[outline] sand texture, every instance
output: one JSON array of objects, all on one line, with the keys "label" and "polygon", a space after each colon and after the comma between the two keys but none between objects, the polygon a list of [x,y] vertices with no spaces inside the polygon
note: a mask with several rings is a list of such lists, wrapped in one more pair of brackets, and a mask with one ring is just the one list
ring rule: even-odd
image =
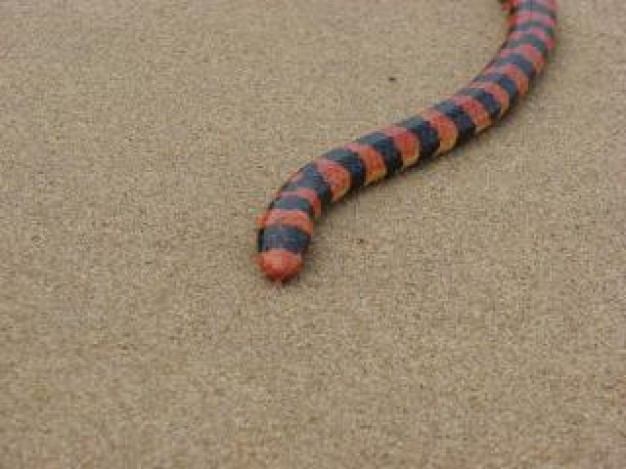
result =
[{"label": "sand texture", "polygon": [[285,178],[315,155],[410,114],[463,86],[491,58],[504,36],[503,14],[492,0],[0,0],[0,468],[621,468],[626,458],[626,6],[622,0],[561,0],[559,45],[540,81],[526,100],[493,130],[432,164],[366,190],[336,206],[319,224],[301,278],[283,289],[266,282],[253,263],[255,218]]}]

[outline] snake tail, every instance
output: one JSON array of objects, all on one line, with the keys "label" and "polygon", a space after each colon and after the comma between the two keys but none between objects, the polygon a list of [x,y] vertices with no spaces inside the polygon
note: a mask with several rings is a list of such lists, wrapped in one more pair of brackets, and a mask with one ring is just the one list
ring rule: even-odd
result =
[{"label": "snake tail", "polygon": [[507,13],[508,32],[505,40],[495,56],[469,84],[448,98],[405,120],[364,136],[320,156],[296,171],[278,191],[266,210],[258,219],[258,264],[267,277],[278,282],[284,282],[296,276],[302,269],[304,255],[309,245],[314,229],[314,223],[329,207],[352,191],[389,177],[419,163],[451,150],[494,124],[528,91],[531,83],[543,69],[550,51],[555,47],[556,0],[501,0]]}]

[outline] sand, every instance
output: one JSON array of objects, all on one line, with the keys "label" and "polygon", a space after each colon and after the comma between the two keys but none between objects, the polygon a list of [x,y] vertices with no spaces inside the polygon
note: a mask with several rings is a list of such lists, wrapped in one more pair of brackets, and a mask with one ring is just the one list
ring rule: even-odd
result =
[{"label": "sand", "polygon": [[283,289],[266,282],[253,263],[255,218],[285,178],[314,155],[409,115],[463,85],[486,63],[504,36],[503,16],[495,0],[438,1],[422,0],[153,0],[3,0],[0,9],[0,468],[419,468],[619,468],[626,458],[626,261],[625,6],[621,0],[561,0],[560,45],[532,94],[499,126],[453,154],[346,199],[319,224],[302,277]]}]

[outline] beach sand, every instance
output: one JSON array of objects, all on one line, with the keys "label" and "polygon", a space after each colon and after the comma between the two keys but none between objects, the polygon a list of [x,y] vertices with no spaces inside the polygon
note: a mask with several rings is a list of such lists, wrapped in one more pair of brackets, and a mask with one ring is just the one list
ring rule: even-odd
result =
[{"label": "beach sand", "polygon": [[0,468],[226,468],[515,467],[620,468],[626,458],[626,262],[625,5],[621,0],[561,0],[559,47],[529,97],[496,128],[436,162],[370,188],[337,205],[319,224],[301,277],[282,289],[266,281],[253,263],[255,220],[284,179],[310,158],[365,133],[408,116],[461,87],[484,66],[504,38],[503,14],[495,0],[438,1],[424,0],[153,0],[44,1],[4,0],[0,6]]}]

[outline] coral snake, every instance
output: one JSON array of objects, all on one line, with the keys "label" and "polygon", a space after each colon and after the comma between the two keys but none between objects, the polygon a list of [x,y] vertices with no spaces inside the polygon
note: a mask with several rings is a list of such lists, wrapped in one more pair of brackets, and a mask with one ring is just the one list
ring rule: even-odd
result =
[{"label": "coral snake", "polygon": [[449,150],[489,127],[506,113],[515,102],[528,91],[530,82],[540,73],[555,42],[556,14],[556,0],[500,0],[508,12],[508,33],[505,41],[495,56],[479,75],[466,86],[448,98],[410,118],[363,137],[326,153],[302,167],[282,186],[258,221],[258,264],[268,278],[283,283],[298,274],[302,267],[304,254],[309,244],[314,228],[314,220],[332,204],[353,190],[366,186]]}]

